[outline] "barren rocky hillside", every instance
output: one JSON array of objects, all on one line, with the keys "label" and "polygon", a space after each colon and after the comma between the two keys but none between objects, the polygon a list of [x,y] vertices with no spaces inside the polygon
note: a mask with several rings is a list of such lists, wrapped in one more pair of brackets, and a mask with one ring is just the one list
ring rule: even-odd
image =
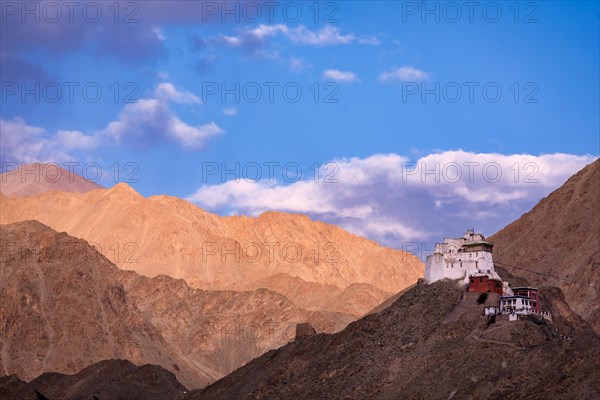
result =
[{"label": "barren rocky hillside", "polygon": [[551,285],[561,288],[570,307],[590,323],[600,335],[600,160],[596,160],[572,177],[562,186],[543,199],[530,211],[488,239],[494,244],[494,261],[514,275],[524,277],[533,284],[538,286]]},{"label": "barren rocky hillside", "polygon": [[135,367],[125,361],[107,361],[98,363],[75,375],[45,374],[27,384],[14,376],[0,377],[0,393],[17,393],[27,400],[33,399],[33,389],[48,395],[51,400],[63,399],[66,392],[74,399],[91,400],[91,394],[101,400],[116,397],[125,400],[162,398],[166,400],[245,399],[409,399],[442,398],[471,399],[475,398],[498,399],[512,398],[545,399],[552,398],[591,399],[600,397],[600,352],[600,339],[586,322],[572,312],[558,288],[546,287],[541,290],[543,305],[553,313],[553,325],[531,319],[512,322],[498,318],[493,322],[481,314],[486,303],[478,304],[478,295],[461,295],[461,287],[454,281],[440,281],[428,286],[421,281],[402,295],[390,307],[354,322],[343,331],[332,335],[319,334],[298,339],[279,349],[268,352],[205,389],[185,393],[168,372],[153,366]]},{"label": "barren rocky hillside", "polygon": [[430,285],[420,283],[406,292],[389,308],[356,321],[337,334],[309,336],[267,353],[207,388],[183,396],[185,400],[236,399],[465,399],[483,398],[490,399],[520,398],[544,400],[550,398],[588,399],[600,397],[600,340],[585,321],[571,311],[557,288],[543,288],[541,292],[546,306],[553,312],[555,325],[541,324],[527,320],[512,322],[501,320],[491,324],[483,314],[483,304],[478,306],[476,297],[468,296],[461,300],[461,288],[454,281],[441,281]]},{"label": "barren rocky hillside", "polygon": [[50,400],[108,400],[112,399],[127,400],[158,400],[173,399],[186,393],[186,388],[178,382],[173,374],[158,366],[152,365],[136,366],[127,360],[107,360],[92,365],[73,375],[68,375],[57,373],[46,373],[27,383],[19,379],[15,375],[0,377],[0,399],[39,400],[36,391]]},{"label": "barren rocky hillside", "polygon": [[0,371],[6,375],[17,374],[21,379],[29,380],[46,371],[74,373],[98,361],[116,358],[126,359],[138,364],[157,364],[174,373],[180,382],[190,388],[201,387],[221,377],[268,350],[279,347],[294,338],[295,323],[310,321],[318,331],[340,331],[351,319],[339,314],[312,312],[299,308],[282,295],[265,289],[245,292],[218,291],[214,292],[191,288],[183,281],[164,276],[147,278],[130,271],[122,271],[82,240],[71,237],[65,233],[58,233],[34,220],[0,226],[2,257],[0,267]]}]

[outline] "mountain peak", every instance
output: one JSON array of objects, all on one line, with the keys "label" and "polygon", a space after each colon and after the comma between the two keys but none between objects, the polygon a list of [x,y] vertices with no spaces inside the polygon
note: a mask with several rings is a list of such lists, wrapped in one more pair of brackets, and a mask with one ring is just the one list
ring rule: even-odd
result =
[{"label": "mountain peak", "polygon": [[128,184],[123,182],[119,182],[107,190],[105,191],[105,195],[115,196],[124,197],[122,196],[141,198],[143,197],[134,189]]},{"label": "mountain peak", "polygon": [[273,220],[286,219],[291,220],[289,219],[301,221],[312,222],[311,218],[304,214],[298,213],[289,213],[278,211],[269,211],[262,212],[258,217],[259,220]]},{"label": "mountain peak", "polygon": [[104,188],[93,181],[88,180],[74,172],[65,169],[54,163],[37,163],[15,165],[14,169],[6,171],[0,175],[0,191],[8,197],[17,197],[30,196],[53,190],[68,192],[76,192],[81,193]]}]

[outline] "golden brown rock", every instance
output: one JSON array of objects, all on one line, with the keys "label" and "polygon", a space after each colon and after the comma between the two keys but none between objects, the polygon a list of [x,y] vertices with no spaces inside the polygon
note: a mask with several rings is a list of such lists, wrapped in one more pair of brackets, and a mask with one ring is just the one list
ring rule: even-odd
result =
[{"label": "golden brown rock", "polygon": [[374,308],[392,293],[396,293],[415,282],[423,273],[423,264],[417,257],[405,252],[381,246],[374,242],[349,233],[334,225],[314,221],[303,215],[269,212],[255,218],[241,216],[219,217],[178,198],[166,196],[143,197],[126,184],[120,183],[111,188],[84,193],[46,192],[30,197],[0,199],[0,223],[7,223],[35,219],[55,229],[86,240],[95,246],[108,258],[121,268],[152,277],[161,274],[183,279],[194,287],[209,289],[253,290],[262,287],[282,293],[298,305],[313,310],[323,310],[359,316]]}]

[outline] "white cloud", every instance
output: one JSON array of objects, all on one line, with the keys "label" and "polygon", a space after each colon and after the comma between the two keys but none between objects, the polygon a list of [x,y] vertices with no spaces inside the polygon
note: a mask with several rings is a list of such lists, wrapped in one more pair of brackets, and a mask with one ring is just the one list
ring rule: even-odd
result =
[{"label": "white cloud", "polygon": [[220,135],[223,131],[214,121],[200,126],[191,126],[186,124],[174,116],[169,122],[169,127],[167,133],[179,141],[182,145],[184,147],[192,149],[197,149],[203,147],[207,140],[215,136]]},{"label": "white cloud", "polygon": [[391,81],[413,82],[420,81],[424,81],[430,79],[430,74],[422,70],[407,66],[402,67],[393,69],[393,70],[381,73],[379,79],[384,82]]},{"label": "white cloud", "polygon": [[413,228],[406,226],[397,220],[391,217],[377,217],[373,218],[368,218],[363,221],[357,220],[353,220],[342,224],[342,227],[352,233],[365,237],[376,238],[384,242],[388,238],[392,241],[398,238],[410,238],[414,240],[422,240],[427,238],[428,233],[417,228]]},{"label": "white cloud", "polygon": [[258,39],[264,39],[275,35],[280,32],[286,33],[290,30],[286,26],[281,24],[273,25],[267,25],[261,24],[256,28],[248,30],[248,34]]},{"label": "white cloud", "polygon": [[0,158],[4,161],[33,162],[58,162],[74,160],[74,152],[90,150],[96,148],[99,144],[99,138],[94,135],[86,135],[80,131],[70,130],[60,130],[52,134],[47,132],[44,128],[28,125],[24,119],[17,117],[10,120],[0,119],[0,132],[2,132],[2,146],[0,146]]},{"label": "white cloud", "polygon": [[302,59],[292,57],[289,61],[289,66],[291,71],[294,72],[299,73],[305,70],[313,68],[312,67],[312,65],[303,61]]},{"label": "white cloud", "polygon": [[357,76],[355,73],[342,71],[335,69],[328,69],[323,72],[323,78],[332,80],[338,82],[353,82],[356,80]]},{"label": "white cloud", "polygon": [[207,140],[224,132],[214,121],[203,125],[189,125],[181,120],[169,107],[169,103],[197,104],[201,102],[198,97],[189,92],[177,89],[170,83],[161,83],[156,87],[153,97],[140,99],[137,103],[127,104],[120,113],[117,120],[110,122],[105,129],[99,133],[104,137],[108,137],[121,144],[124,140],[132,140],[137,143],[146,144],[150,143],[157,138],[166,136],[179,142],[184,148],[193,149],[198,149],[203,147]]},{"label": "white cloud", "polygon": [[381,41],[377,38],[373,36],[374,37],[366,38],[362,38],[358,39],[358,41],[360,44],[364,44],[377,46],[381,44]]},{"label": "white cloud", "polygon": [[185,91],[181,91],[175,88],[174,84],[167,82],[161,82],[156,88],[154,92],[154,96],[158,99],[166,101],[171,101],[177,103],[190,104],[197,103],[201,103],[200,99],[196,96],[189,92]]},{"label": "white cloud", "polygon": [[356,36],[353,34],[342,34],[338,27],[326,26],[317,31],[312,31],[302,25],[298,26],[298,27],[284,31],[285,36],[293,42],[301,44],[320,46],[336,45],[341,44],[349,44],[356,40]]},{"label": "white cloud", "polygon": [[[416,242],[438,240],[441,235],[460,234],[467,228],[474,227],[486,234],[491,234],[518,217],[585,165],[593,161],[595,157],[556,153],[545,155],[478,153],[456,150],[429,154],[414,160],[395,154],[377,154],[364,158],[344,158],[331,161],[335,167],[334,182],[314,181],[312,177],[290,184],[279,181],[261,181],[232,180],[219,184],[202,186],[187,199],[202,207],[215,211],[256,215],[267,210],[305,213],[314,218],[337,224],[354,233],[366,236],[387,245],[398,247],[405,241]],[[321,169],[320,177],[331,176],[332,169]]]},{"label": "white cloud", "polygon": [[267,39],[281,34],[293,43],[305,45],[318,46],[347,45],[355,42],[367,45],[379,45],[380,41],[375,37],[361,38],[352,33],[342,33],[339,28],[335,26],[327,25],[317,30],[311,30],[303,25],[291,28],[283,24],[268,25],[261,24],[254,28],[244,30],[236,35],[227,35],[221,34],[219,41],[232,47],[246,47],[255,48],[264,45]]},{"label": "white cloud", "polygon": [[161,41],[165,41],[166,39],[166,38],[162,32],[159,28],[156,27],[152,29],[152,30],[156,37]]},{"label": "white cloud", "polygon": [[223,114],[227,116],[236,116],[238,113],[238,109],[235,107],[227,107],[223,109]]},{"label": "white cloud", "polygon": [[233,36],[221,35],[221,37],[222,41],[231,46],[235,46],[235,47],[239,46],[243,44],[242,38],[240,37]]},{"label": "white cloud", "polygon": [[29,125],[24,119],[17,117],[10,120],[0,119],[0,130],[2,134],[2,145],[0,149],[0,158],[4,161],[27,162],[62,162],[76,159],[101,146],[128,141],[135,143],[148,144],[161,137],[165,137],[179,142],[183,148],[196,149],[202,148],[209,139],[224,132],[214,121],[199,125],[190,125],[181,120],[169,107],[169,103],[192,104],[202,103],[198,97],[189,92],[175,88],[171,83],[164,82],[157,86],[150,97],[141,99],[137,102],[128,104],[122,109],[116,120],[109,122],[105,128],[94,132],[85,133],[77,130],[58,130],[52,133],[41,127]]}]

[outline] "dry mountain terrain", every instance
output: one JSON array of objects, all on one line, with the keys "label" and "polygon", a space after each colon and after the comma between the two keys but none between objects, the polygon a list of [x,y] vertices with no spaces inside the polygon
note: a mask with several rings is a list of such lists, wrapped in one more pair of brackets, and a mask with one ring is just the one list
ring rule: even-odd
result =
[{"label": "dry mountain terrain", "polygon": [[429,285],[421,282],[398,298],[396,302],[382,312],[369,315],[353,323],[341,332],[331,335],[320,334],[299,339],[277,350],[270,351],[205,389],[192,392],[183,396],[183,400],[242,399],[453,399],[504,399],[509,398],[546,400],[550,398],[587,399],[600,398],[600,341],[588,324],[570,310],[558,288],[542,288],[543,304],[554,313],[555,325],[541,324],[527,320],[512,322],[500,319],[491,324],[483,314],[484,304],[478,305],[477,294],[468,294],[461,299],[462,288],[455,282],[446,280]]},{"label": "dry mountain terrain", "polygon": [[[483,315],[483,307],[496,301],[492,297],[480,303],[478,294],[464,293],[456,282],[447,280],[428,285],[421,281],[393,297],[364,317],[335,334],[318,334],[297,339],[278,349],[269,351],[207,387],[174,397],[165,392],[165,399],[190,400],[233,399],[421,399],[426,398],[465,399],[484,398],[491,399],[520,398],[545,400],[549,398],[600,399],[600,339],[588,321],[595,324],[598,302],[596,296],[598,264],[598,160],[582,170],[517,221],[492,237],[499,273],[515,286],[536,284],[540,289],[542,308],[552,313],[552,325],[533,317],[511,323],[503,318],[490,319]],[[151,315],[156,313],[181,315],[136,299],[160,291],[143,291],[130,297],[135,304],[145,304]],[[15,390],[25,385],[14,377],[0,378],[0,391]],[[130,271],[121,279],[132,294],[139,279],[154,281],[169,278],[136,278]],[[93,383],[79,382],[87,394],[93,392]],[[573,287],[575,283],[588,286],[579,296]],[[554,282],[571,292],[570,298],[557,287],[545,285]],[[287,278],[273,275],[274,284],[283,284]],[[520,252],[522,242],[527,244],[527,259]],[[62,377],[53,384],[67,385]],[[511,249],[521,257],[509,258]],[[193,291],[181,281],[184,291]],[[170,321],[177,330],[183,326]],[[561,236],[576,236],[568,241]],[[572,274],[580,274],[579,279],[571,278]],[[29,390],[36,389],[30,382]],[[154,294],[157,300],[164,296]]]},{"label": "dry mountain terrain", "polygon": [[218,379],[268,350],[282,346],[294,337],[296,323],[309,321],[320,331],[332,332],[341,330],[350,320],[343,315],[308,311],[298,307],[282,295],[265,289],[244,292],[212,291],[191,288],[182,280],[177,280],[164,275],[153,278],[141,276],[132,271],[122,271],[82,240],[54,231],[35,220],[0,226],[1,248],[0,279],[0,374],[8,375],[17,374],[22,380],[30,380],[44,372],[76,373],[94,363],[109,359],[126,359],[136,364],[157,364],[172,372],[187,388],[198,388]]},{"label": "dry mountain terrain", "polygon": [[27,383],[19,379],[15,375],[0,377],[0,399],[39,400],[36,391],[50,400],[109,400],[113,399],[126,400],[157,400],[174,399],[186,393],[186,388],[178,382],[173,374],[158,366],[152,365],[136,366],[127,360],[107,360],[92,365],[73,375],[68,375],[57,373],[46,373]]},{"label": "dry mountain terrain", "polygon": [[600,339],[586,322],[570,310],[559,288],[547,287],[541,289],[541,301],[553,314],[553,324],[541,323],[535,319],[512,322],[500,319],[491,321],[481,313],[488,301],[479,304],[479,293],[461,294],[462,289],[456,282],[447,280],[428,285],[421,281],[405,292],[389,307],[358,320],[337,334],[319,334],[298,339],[279,349],[270,351],[205,389],[185,393],[168,372],[153,366],[135,367],[125,361],[106,361],[95,364],[75,375],[45,374],[26,384],[14,376],[0,377],[0,393],[16,393],[24,399],[34,399],[33,389],[50,396],[50,400],[68,399],[85,400],[115,398],[126,400],[162,398],[166,400],[257,399],[443,399],[502,399],[509,398],[545,400],[549,398],[594,399],[600,397]]},{"label": "dry mountain terrain", "polygon": [[536,286],[553,285],[561,288],[570,307],[592,325],[596,332],[600,334],[600,158],[568,179],[566,183],[542,200],[530,211],[488,239],[494,246],[494,261],[513,275],[523,277]]},{"label": "dry mountain terrain", "polygon": [[122,269],[131,270],[150,277],[162,274],[183,279],[193,287],[215,290],[251,290],[267,288],[284,295],[301,307],[315,311],[341,312],[355,318],[374,308],[391,295],[414,283],[423,273],[423,264],[417,257],[405,252],[381,246],[372,241],[349,233],[334,225],[314,221],[303,215],[269,212],[255,218],[241,216],[223,217],[209,213],[184,200],[164,195],[145,198],[123,182],[111,188],[80,193],[49,191],[33,196],[13,198],[0,195],[0,223],[11,223],[26,220],[37,220],[55,229],[86,240]]}]

